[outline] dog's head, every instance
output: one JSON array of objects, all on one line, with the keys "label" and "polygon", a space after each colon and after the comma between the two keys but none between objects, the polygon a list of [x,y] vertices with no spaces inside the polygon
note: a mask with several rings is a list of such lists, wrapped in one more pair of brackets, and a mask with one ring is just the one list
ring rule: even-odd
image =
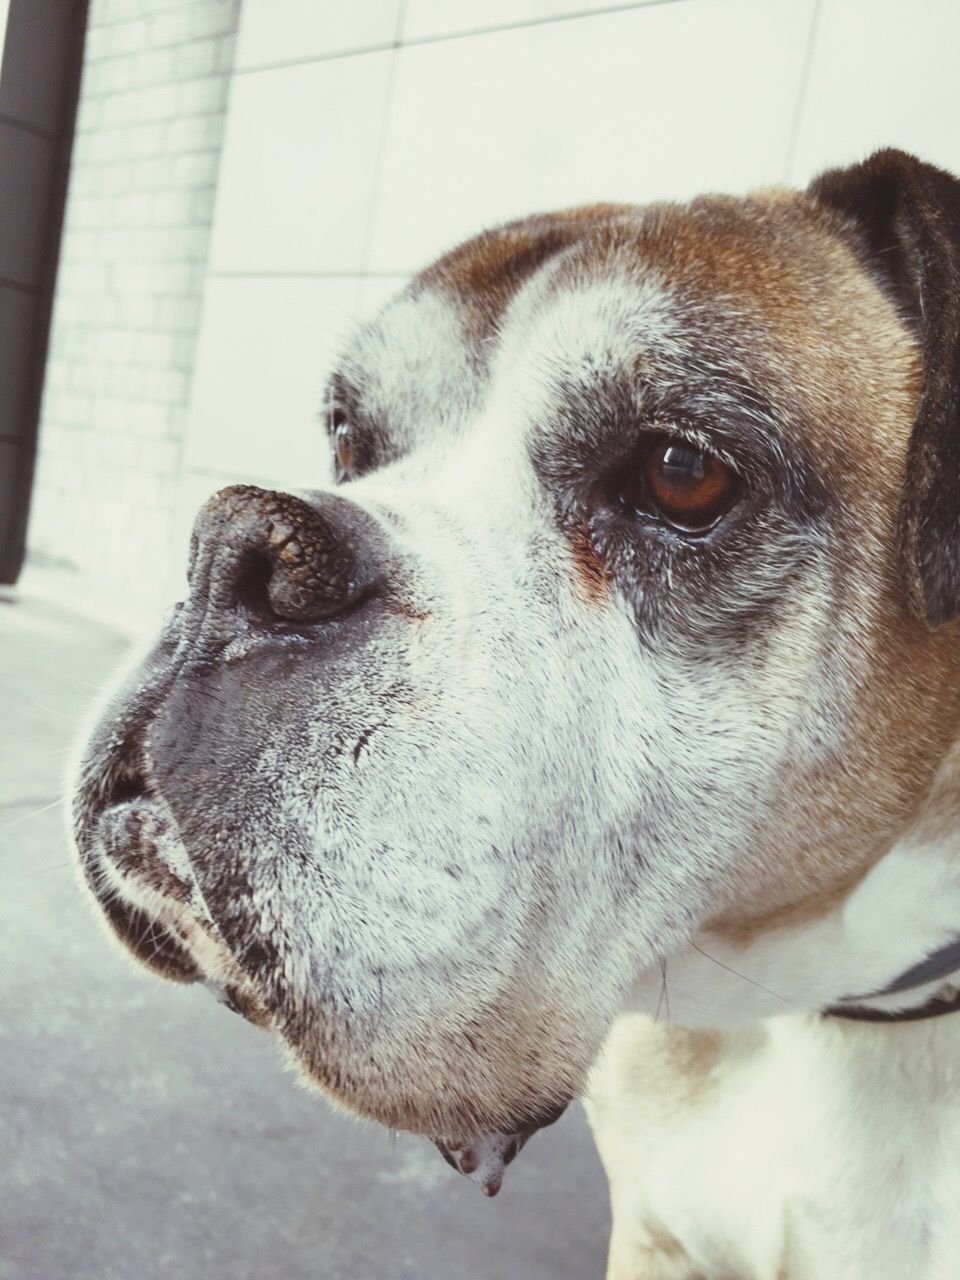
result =
[{"label": "dog's head", "polygon": [[533,1128],[576,1092],[630,984],[709,920],[756,920],[817,901],[865,873],[914,810],[953,735],[959,709],[950,621],[960,608],[960,199],[954,178],[889,151],[854,169],[823,176],[811,189],[643,208],[602,206],[515,223],[469,242],[428,269],[354,338],[329,386],[329,423],[341,485],[298,497],[239,486],[211,498],[196,521],[187,600],[105,710],[83,762],[76,805],[78,841],[88,882],[115,929],[142,961],[172,978],[212,982],[251,1018],[277,1030],[311,1078],[347,1105],[390,1125],[436,1135]]}]

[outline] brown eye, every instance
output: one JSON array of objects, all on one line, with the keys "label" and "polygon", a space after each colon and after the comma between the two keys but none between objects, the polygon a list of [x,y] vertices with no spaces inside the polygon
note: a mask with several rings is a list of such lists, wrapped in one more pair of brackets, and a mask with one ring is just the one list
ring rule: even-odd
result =
[{"label": "brown eye", "polygon": [[735,473],[712,454],[685,442],[668,440],[659,442],[646,456],[643,466],[645,486],[656,512],[672,525],[685,532],[702,532],[712,527],[733,504],[737,496],[738,488]]},{"label": "brown eye", "polygon": [[349,423],[339,411],[335,411],[333,417],[333,441],[336,477],[338,481],[348,479],[353,469],[354,463],[354,451],[352,430]]}]

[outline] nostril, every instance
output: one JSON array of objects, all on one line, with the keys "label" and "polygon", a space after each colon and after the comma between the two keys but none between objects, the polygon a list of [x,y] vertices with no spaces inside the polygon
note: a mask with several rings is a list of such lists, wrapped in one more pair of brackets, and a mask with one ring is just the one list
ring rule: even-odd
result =
[{"label": "nostril", "polygon": [[260,620],[272,620],[277,616],[271,604],[269,587],[273,571],[273,565],[268,555],[262,550],[251,550],[245,555],[236,577],[234,589],[236,604],[254,618]]},{"label": "nostril", "polygon": [[229,632],[241,616],[269,631],[332,621],[352,612],[380,588],[382,552],[376,527],[369,516],[335,495],[318,495],[311,504],[298,496],[236,486],[212,497],[198,515],[196,563],[190,585],[194,616],[205,619],[206,636]]},{"label": "nostril", "polygon": [[274,549],[250,548],[244,554],[235,572],[232,591],[235,605],[256,623],[308,624],[328,620],[350,610],[360,598],[347,580],[325,581],[311,564],[301,562],[301,558],[282,549],[278,552]]},{"label": "nostril", "polygon": [[110,804],[118,805],[140,799],[145,793],[145,787],[142,779],[132,776],[120,777],[110,790]]}]

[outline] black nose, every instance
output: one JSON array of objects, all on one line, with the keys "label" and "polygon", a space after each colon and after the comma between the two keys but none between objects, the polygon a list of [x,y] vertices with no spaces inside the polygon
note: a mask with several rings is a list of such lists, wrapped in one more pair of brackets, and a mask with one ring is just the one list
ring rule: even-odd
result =
[{"label": "black nose", "polygon": [[231,619],[243,617],[257,622],[311,624],[334,619],[350,611],[376,590],[380,568],[379,533],[373,520],[359,507],[336,494],[317,493],[306,500],[295,495],[248,486],[231,486],[213,495],[200,510],[193,531],[190,571],[191,603],[208,618]]}]

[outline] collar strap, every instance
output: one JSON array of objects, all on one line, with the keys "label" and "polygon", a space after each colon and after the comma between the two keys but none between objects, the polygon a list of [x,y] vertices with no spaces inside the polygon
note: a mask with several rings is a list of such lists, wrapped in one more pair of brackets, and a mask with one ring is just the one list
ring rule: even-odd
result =
[{"label": "collar strap", "polygon": [[951,976],[960,968],[960,938],[956,938],[907,970],[881,990],[865,995],[845,997],[842,1002],[824,1009],[824,1016],[861,1021],[884,1023],[906,1022],[938,1017],[960,1010],[960,989],[953,995],[935,995],[916,1008],[900,1010],[874,1009],[856,1002],[902,993]]},{"label": "collar strap", "polygon": [[823,1011],[823,1016],[858,1021],[878,1023],[893,1023],[914,1021],[940,1017],[960,1010],[960,990],[955,995],[948,997],[935,997],[916,1008],[897,1011],[888,1011],[859,1006],[832,1006]]}]

